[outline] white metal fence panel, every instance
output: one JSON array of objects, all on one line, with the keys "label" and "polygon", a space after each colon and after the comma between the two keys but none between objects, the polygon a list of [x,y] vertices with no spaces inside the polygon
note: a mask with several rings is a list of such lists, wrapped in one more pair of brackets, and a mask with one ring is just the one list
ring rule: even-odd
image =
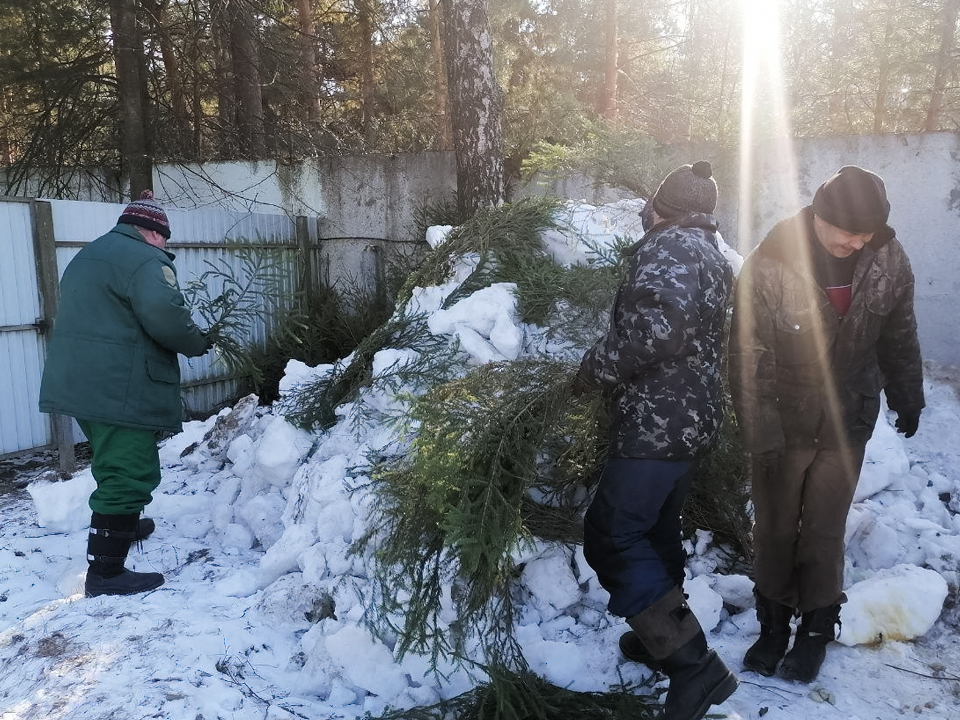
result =
[{"label": "white metal fence panel", "polygon": [[50,426],[45,415],[39,412],[37,405],[44,355],[38,324],[41,314],[33,238],[30,202],[0,202],[0,455],[49,444],[51,440]]}]

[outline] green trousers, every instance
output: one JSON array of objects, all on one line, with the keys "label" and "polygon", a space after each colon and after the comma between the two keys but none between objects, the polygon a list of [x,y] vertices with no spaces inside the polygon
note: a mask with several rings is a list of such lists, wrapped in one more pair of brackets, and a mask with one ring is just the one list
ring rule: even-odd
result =
[{"label": "green trousers", "polygon": [[92,472],[98,488],[90,495],[89,504],[91,511],[105,515],[139,514],[152,498],[152,492],[159,485],[161,478],[160,463],[155,431],[137,429],[99,422],[77,420],[80,427],[90,442],[92,453]]}]

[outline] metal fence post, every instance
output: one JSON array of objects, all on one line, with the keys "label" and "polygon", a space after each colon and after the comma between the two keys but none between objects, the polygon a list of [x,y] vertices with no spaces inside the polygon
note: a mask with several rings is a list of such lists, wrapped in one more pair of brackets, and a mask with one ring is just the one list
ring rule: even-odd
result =
[{"label": "metal fence post", "polygon": [[305,302],[309,302],[314,290],[314,282],[315,270],[312,245],[309,231],[308,220],[307,216],[296,216],[295,225],[296,241],[299,249],[300,265],[300,290]]},{"label": "metal fence post", "polygon": [[[33,200],[31,204],[31,211],[37,275],[41,306],[41,334],[46,339],[53,327],[56,315],[59,290],[59,276],[56,253],[56,247],[51,205],[47,202]],[[51,419],[53,433],[57,447],[61,472],[71,474],[75,471],[77,466],[75,453],[72,418],[54,415]]]}]

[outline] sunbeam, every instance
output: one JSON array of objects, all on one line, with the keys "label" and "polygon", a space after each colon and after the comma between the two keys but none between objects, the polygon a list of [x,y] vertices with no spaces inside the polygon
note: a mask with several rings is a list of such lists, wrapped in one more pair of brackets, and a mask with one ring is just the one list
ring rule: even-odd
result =
[{"label": "sunbeam", "polygon": [[[740,171],[738,226],[738,244],[741,252],[747,253],[758,240],[753,222],[753,189],[760,179],[765,183],[781,185],[783,196],[793,201],[792,206],[799,207],[800,201],[795,155],[792,143],[792,132],[781,63],[780,0],[741,0],[743,35],[743,69],[741,107]],[[758,178],[754,150],[760,136],[773,135],[773,159],[782,172],[775,177]]]},{"label": "sunbeam", "polygon": [[[738,222],[738,248],[745,256],[761,239],[754,215],[753,188],[763,187],[765,192],[782,199],[795,211],[805,204],[800,192],[796,157],[781,59],[781,0],[741,0],[743,19],[743,74],[741,108],[740,184]],[[818,293],[814,284],[808,284],[806,304],[812,328],[811,334],[823,381],[828,427],[843,428],[837,384],[831,365],[834,348],[820,311],[821,304],[827,300]],[[796,259],[806,276],[813,277],[812,259],[804,243],[798,243],[802,253]],[[763,159],[768,167],[762,170],[754,151],[761,138],[770,143],[769,156]],[[858,462],[847,444],[841,444],[841,461],[848,469]],[[740,329],[747,338],[755,318],[744,318]],[[744,286],[743,291],[749,293],[750,289]]]}]

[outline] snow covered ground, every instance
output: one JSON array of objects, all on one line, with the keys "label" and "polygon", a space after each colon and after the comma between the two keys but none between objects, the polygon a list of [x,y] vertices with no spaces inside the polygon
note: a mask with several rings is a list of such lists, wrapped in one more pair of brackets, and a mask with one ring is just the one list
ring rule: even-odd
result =
[{"label": "snow covered ground", "polygon": [[[157,520],[157,532],[131,553],[128,568],[163,572],[167,584],[143,596],[86,598],[82,595],[91,475],[84,469],[66,482],[33,481],[28,490],[0,495],[0,720],[109,719],[227,720],[309,718],[357,718],[392,707],[420,706],[469,690],[475,679],[455,669],[441,682],[416,655],[396,663],[391,647],[369,633],[361,619],[370,589],[368,557],[348,555],[347,548],[365,529],[370,497],[355,489],[365,477],[368,452],[398,441],[389,426],[370,419],[373,410],[403,409],[401,401],[374,390],[339,411],[340,423],[324,434],[308,434],[289,425],[275,408],[260,408],[250,399],[203,422],[192,422],[162,445],[163,481],[146,513]],[[717,573],[717,550],[703,533],[691,542],[687,592],[713,646],[741,679],[740,689],[708,717],[778,720],[892,720],[906,716],[942,720],[960,718],[960,609],[956,607],[960,550],[960,407],[954,369],[930,367],[926,378],[927,406],[916,437],[904,441],[883,413],[871,443],[855,504],[848,519],[847,595],[840,641],[831,645],[819,679],[809,687],[741,671],[740,659],[758,632],[748,578]],[[646,668],[622,660],[616,647],[624,622],[605,612],[606,596],[579,551],[544,543],[518,557],[530,602],[522,608],[517,633],[531,667],[556,685],[592,692],[649,677]],[[438,308],[457,282],[421,290],[413,302],[432,312],[430,331],[460,340],[466,364],[520,356],[544,348],[536,329],[520,324],[508,287],[478,293],[446,312]],[[595,238],[622,232],[637,216],[621,203],[616,209],[575,207],[570,221]],[[290,362],[284,388],[330,371]],[[548,237],[560,262],[576,262],[578,250],[567,237]],[[379,368],[403,354],[386,352]]]}]

